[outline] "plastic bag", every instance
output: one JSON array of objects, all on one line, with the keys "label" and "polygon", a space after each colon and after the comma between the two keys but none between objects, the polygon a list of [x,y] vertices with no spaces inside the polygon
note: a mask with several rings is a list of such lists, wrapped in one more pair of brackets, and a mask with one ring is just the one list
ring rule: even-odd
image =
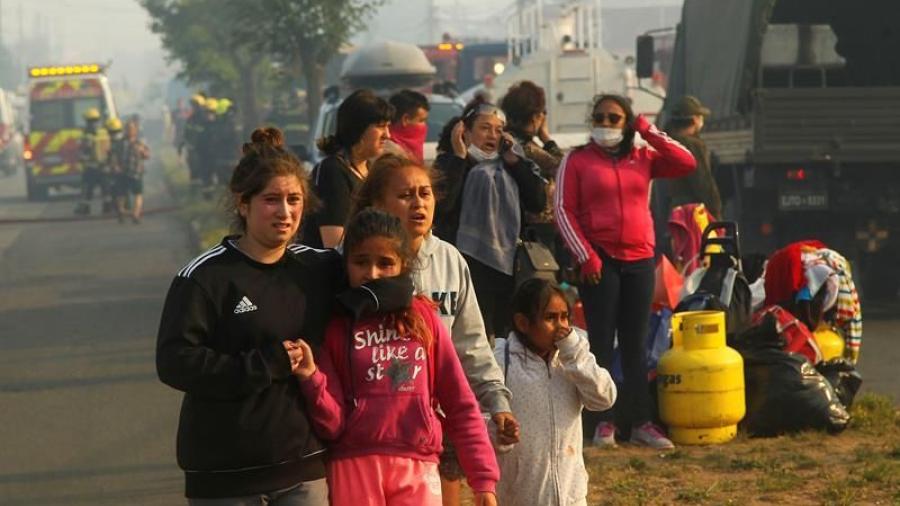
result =
[{"label": "plastic bag", "polygon": [[834,389],[843,406],[849,411],[852,405],[853,401],[863,382],[862,376],[857,372],[855,367],[848,359],[842,358],[837,358],[821,363],[817,366],[817,370],[827,379]]},{"label": "plastic bag", "polygon": [[807,429],[823,429],[835,433],[844,431],[851,417],[829,381],[803,356],[782,351],[778,344],[781,340],[775,331],[773,319],[765,319],[763,323],[740,336],[738,349],[744,360],[747,413],[741,425],[751,436],[770,436]]},{"label": "plastic bag", "polygon": [[662,255],[656,267],[655,276],[655,286],[653,300],[654,309],[666,308],[670,310],[674,308],[679,302],[684,280],[680,273],[676,269],[665,255]]}]

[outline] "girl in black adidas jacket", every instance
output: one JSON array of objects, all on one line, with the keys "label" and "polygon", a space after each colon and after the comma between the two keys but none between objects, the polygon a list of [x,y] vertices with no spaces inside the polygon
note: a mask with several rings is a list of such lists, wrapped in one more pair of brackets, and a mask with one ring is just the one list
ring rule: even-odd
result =
[{"label": "girl in black adidas jacket", "polygon": [[170,288],[163,311],[157,346],[157,369],[161,381],[184,393],[177,439],[177,459],[186,476],[186,495],[190,504],[235,504],[235,498],[266,497],[269,505],[327,505],[322,443],[314,435],[293,373],[303,353],[293,343],[299,338],[319,343],[342,275],[339,256],[332,251],[315,250],[292,244],[305,206],[310,208],[311,192],[300,162],[285,150],[281,131],[271,128],[255,130],[229,182],[241,235],[226,237],[221,243],[187,264],[177,275]]}]

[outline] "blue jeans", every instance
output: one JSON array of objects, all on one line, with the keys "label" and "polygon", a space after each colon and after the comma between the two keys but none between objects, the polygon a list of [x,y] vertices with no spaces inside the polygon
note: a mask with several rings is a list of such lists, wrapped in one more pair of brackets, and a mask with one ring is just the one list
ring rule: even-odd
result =
[{"label": "blue jeans", "polygon": [[241,497],[206,499],[188,499],[189,506],[328,506],[328,489],[326,479],[304,482],[286,489],[263,493],[250,496]]}]

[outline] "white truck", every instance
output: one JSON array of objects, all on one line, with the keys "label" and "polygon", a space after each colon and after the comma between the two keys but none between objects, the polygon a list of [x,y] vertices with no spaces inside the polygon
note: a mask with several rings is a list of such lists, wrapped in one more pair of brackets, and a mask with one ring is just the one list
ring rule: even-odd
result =
[{"label": "white truck", "polygon": [[591,103],[596,94],[613,93],[629,97],[632,101],[635,112],[644,114],[652,119],[662,106],[662,88],[649,92],[639,88],[633,65],[603,48],[601,44],[600,10],[594,0],[520,0],[507,23],[507,37],[509,61],[502,73],[494,79],[492,92],[497,102],[511,85],[518,81],[529,80],[544,88],[546,93],[549,131],[556,133],[587,132]]}]

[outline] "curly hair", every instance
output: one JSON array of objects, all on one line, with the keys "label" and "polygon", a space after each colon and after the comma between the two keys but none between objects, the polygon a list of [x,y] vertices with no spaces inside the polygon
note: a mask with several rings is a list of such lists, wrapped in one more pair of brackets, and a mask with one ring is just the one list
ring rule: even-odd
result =
[{"label": "curly hair", "polygon": [[501,101],[500,106],[506,115],[509,128],[521,131],[526,131],[535,116],[545,111],[546,107],[546,101],[544,89],[529,80],[513,83]]}]

